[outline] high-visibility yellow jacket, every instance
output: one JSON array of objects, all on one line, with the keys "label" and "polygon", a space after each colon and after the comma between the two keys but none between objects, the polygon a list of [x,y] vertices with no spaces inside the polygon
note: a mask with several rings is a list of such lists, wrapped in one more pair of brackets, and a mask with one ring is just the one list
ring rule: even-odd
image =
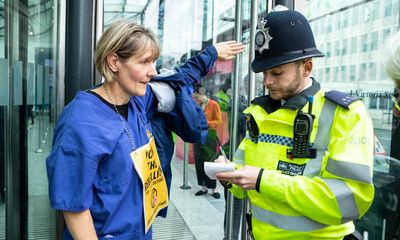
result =
[{"label": "high-visibility yellow jacket", "polygon": [[[282,105],[266,96],[255,99],[245,111],[253,119],[246,137],[240,144],[233,159],[238,166],[245,165],[257,166],[264,169],[259,176],[256,190],[246,191],[235,185],[229,190],[238,198],[249,198],[251,207],[253,234],[256,240],[265,239],[340,239],[354,231],[354,226],[352,221],[360,218],[365,214],[373,201],[374,189],[372,182],[373,166],[373,151],[374,139],[372,123],[366,109],[361,101],[336,91],[326,92],[320,89],[320,85],[313,79],[313,85],[299,94],[291,98]],[[310,138],[310,142],[317,151],[317,157],[313,159],[303,158],[289,159],[286,150],[292,148],[294,119],[299,109],[308,112],[308,103],[307,96],[314,96],[314,102],[312,108],[312,113],[315,117]]]}]

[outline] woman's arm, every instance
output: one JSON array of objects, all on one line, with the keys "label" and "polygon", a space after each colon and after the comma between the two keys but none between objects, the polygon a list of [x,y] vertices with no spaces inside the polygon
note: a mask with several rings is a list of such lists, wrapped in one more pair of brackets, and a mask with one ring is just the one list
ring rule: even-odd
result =
[{"label": "woman's arm", "polygon": [[244,45],[235,41],[225,41],[227,42],[222,42],[211,45],[206,48],[199,54],[187,60],[184,65],[180,66],[177,71],[182,71],[185,75],[187,81],[196,83],[196,82],[200,81],[201,77],[205,76],[209,71],[214,64],[216,60],[230,60],[234,58],[238,54],[244,51]]},{"label": "woman's arm", "polygon": [[86,210],[81,212],[72,212],[64,211],[63,213],[66,224],[70,233],[75,240],[98,240],[92,218],[89,209]]}]

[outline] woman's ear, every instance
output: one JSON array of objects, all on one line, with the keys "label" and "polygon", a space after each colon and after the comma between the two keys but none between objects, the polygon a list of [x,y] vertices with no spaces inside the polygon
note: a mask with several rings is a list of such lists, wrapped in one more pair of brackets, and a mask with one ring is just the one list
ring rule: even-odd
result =
[{"label": "woman's ear", "polygon": [[117,54],[113,53],[111,53],[107,56],[106,60],[107,58],[107,63],[111,71],[115,73],[116,72],[118,71],[119,61],[118,63],[118,58]]}]

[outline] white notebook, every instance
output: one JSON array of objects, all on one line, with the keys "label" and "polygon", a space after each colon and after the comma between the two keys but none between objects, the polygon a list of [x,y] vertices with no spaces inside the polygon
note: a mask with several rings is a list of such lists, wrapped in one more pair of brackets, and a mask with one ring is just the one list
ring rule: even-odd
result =
[{"label": "white notebook", "polygon": [[235,170],[235,165],[231,163],[223,163],[209,162],[205,162],[204,165],[204,169],[207,176],[211,179],[216,179],[216,175],[215,174],[219,172],[231,172]]}]

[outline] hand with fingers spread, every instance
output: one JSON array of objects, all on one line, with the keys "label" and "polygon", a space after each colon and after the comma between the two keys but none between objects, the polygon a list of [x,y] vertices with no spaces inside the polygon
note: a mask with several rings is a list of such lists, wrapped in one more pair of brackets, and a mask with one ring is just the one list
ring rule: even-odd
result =
[{"label": "hand with fingers spread", "polygon": [[214,46],[216,49],[218,53],[218,59],[221,60],[229,60],[235,58],[236,55],[244,51],[244,45],[235,41],[225,41],[227,42],[222,42],[214,44]]},{"label": "hand with fingers spread", "polygon": [[256,185],[258,176],[261,169],[261,168],[250,166],[244,166],[244,167],[233,172],[221,172],[216,174],[218,180],[222,181],[226,181],[239,186],[246,190],[252,190],[256,189]]}]

